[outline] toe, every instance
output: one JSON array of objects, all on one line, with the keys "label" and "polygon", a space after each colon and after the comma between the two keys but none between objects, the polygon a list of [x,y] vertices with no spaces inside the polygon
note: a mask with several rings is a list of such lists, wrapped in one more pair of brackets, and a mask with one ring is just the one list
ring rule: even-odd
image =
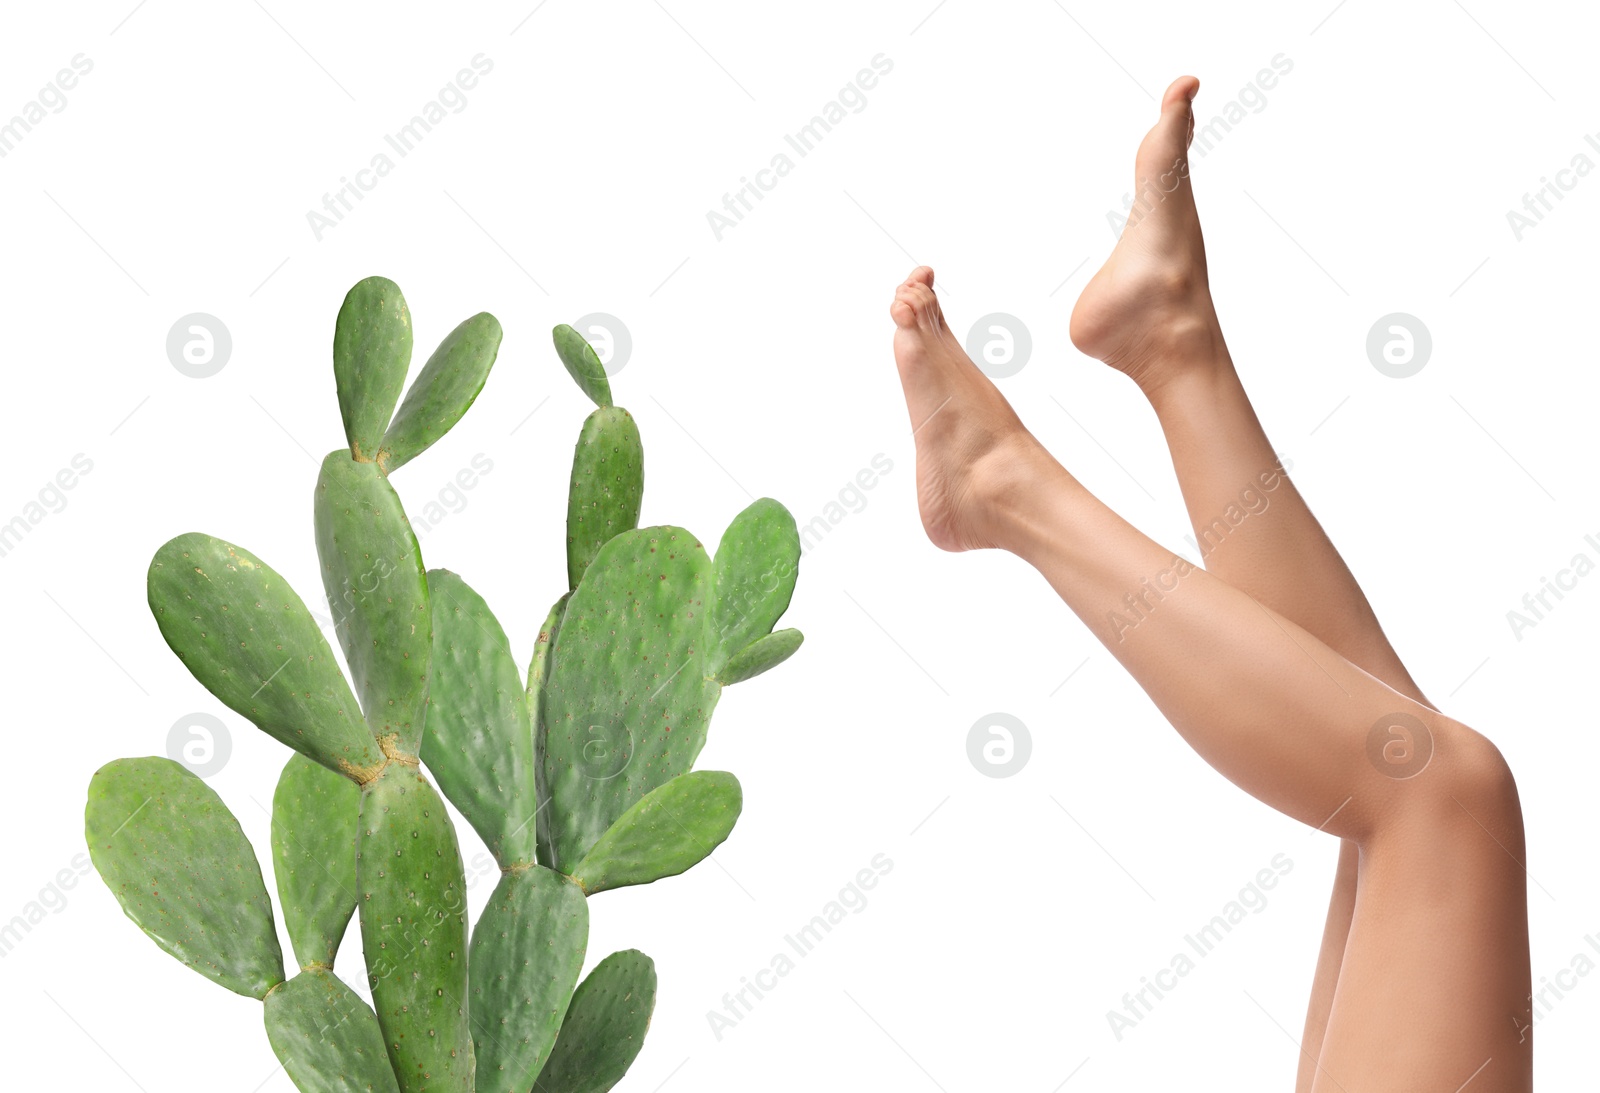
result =
[{"label": "toe", "polygon": [[1165,92],[1161,105],[1161,117],[1147,135],[1141,149],[1141,157],[1151,153],[1164,157],[1180,156],[1188,145],[1193,125],[1192,101],[1200,82],[1194,77],[1184,76],[1174,81]]},{"label": "toe", "polygon": [[905,327],[914,326],[926,331],[935,332],[942,327],[942,317],[936,295],[928,284],[918,281],[902,285],[897,292],[896,299],[891,311],[898,325]]},{"label": "toe", "polygon": [[897,289],[895,298],[891,305],[891,317],[898,327],[908,328],[923,325],[938,317],[938,305],[933,290],[934,271],[929,266],[919,266],[912,271],[907,278]]},{"label": "toe", "polygon": [[1193,113],[1192,102],[1199,89],[1199,80],[1191,76],[1183,76],[1174,81],[1164,94],[1161,106],[1161,117],[1152,133],[1152,137],[1158,134],[1163,152],[1175,156],[1180,156],[1189,145],[1193,132]]},{"label": "toe", "polygon": [[1200,86],[1200,80],[1191,76],[1182,76],[1173,82],[1164,94],[1162,104],[1162,124],[1171,128],[1173,142],[1181,150],[1186,150],[1192,142],[1194,130],[1194,114],[1192,104]]},{"label": "toe", "polygon": [[1195,76],[1182,76],[1173,81],[1165,91],[1161,104],[1163,116],[1172,108],[1180,106],[1186,110],[1198,91],[1200,82]]},{"label": "toe", "polygon": [[1142,191],[1159,180],[1163,191],[1171,194],[1187,173],[1185,162],[1194,127],[1192,101],[1200,82],[1194,77],[1184,76],[1174,81],[1165,92],[1161,106],[1161,116],[1142,141],[1137,153],[1135,170],[1136,180]]}]

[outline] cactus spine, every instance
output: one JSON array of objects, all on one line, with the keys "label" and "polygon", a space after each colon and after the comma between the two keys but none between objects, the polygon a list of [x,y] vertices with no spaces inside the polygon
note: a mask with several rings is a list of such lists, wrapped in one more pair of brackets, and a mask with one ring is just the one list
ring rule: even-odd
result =
[{"label": "cactus spine", "polygon": [[[286,977],[261,867],[229,809],[201,779],[168,758],[117,759],[94,774],[84,817],[92,860],[128,916],[174,957],[230,990],[263,1001],[268,1040],[301,1091],[602,1093],[621,1080],[641,1048],[656,998],[654,962],[634,949],[608,955],[582,981],[592,894],[680,874],[729,837],[744,800],[732,773],[692,770],[720,690],[775,666],[799,648],[799,631],[772,631],[793,593],[800,547],[792,517],[766,498],[736,516],[713,556],[682,527],[637,528],[643,485],[643,449],[633,416],[612,403],[609,381],[593,349],[569,326],[554,329],[556,354],[597,408],[582,425],[571,468],[566,534],[566,590],[545,618],[524,673],[488,604],[455,572],[427,568],[390,476],[452,429],[477,397],[499,352],[501,325],[485,312],[461,323],[444,339],[400,401],[412,350],[411,313],[394,282],[372,277],[350,289],[334,326],[334,373],[346,444],[322,461],[314,498],[314,533],[326,597],[350,673],[347,681],[311,612],[277,572],[243,548],[197,532],[177,536],[156,551],[146,580],[151,611],[168,646],[220,701],[296,752],[281,773],[272,809],[272,870],[298,970]],[[462,855],[443,798],[455,804],[496,860],[502,875],[470,933]],[[358,915],[372,1007],[333,972],[350,917]]]}]

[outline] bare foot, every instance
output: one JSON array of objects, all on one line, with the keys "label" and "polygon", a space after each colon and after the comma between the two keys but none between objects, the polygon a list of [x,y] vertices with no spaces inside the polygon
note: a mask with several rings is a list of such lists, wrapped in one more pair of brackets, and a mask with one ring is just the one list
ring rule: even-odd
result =
[{"label": "bare foot", "polygon": [[948,329],[933,289],[933,270],[919,266],[897,290],[889,312],[895,323],[894,350],[916,441],[918,498],[921,517],[930,540],[941,549],[952,551],[1004,546],[1005,511],[1042,462],[1054,462],[1019,420],[1006,399],[969,358],[956,336]]},{"label": "bare foot", "polygon": [[1115,249],[1081,294],[1071,317],[1070,332],[1073,343],[1082,351],[1126,373],[1148,393],[1166,381],[1172,371],[1197,359],[1214,359],[1222,341],[1209,293],[1204,246],[1189,174],[1188,149],[1194,126],[1191,102],[1200,84],[1194,77],[1182,77],[1172,83],[1163,96],[1160,118],[1141,143],[1135,163],[1136,201]]}]

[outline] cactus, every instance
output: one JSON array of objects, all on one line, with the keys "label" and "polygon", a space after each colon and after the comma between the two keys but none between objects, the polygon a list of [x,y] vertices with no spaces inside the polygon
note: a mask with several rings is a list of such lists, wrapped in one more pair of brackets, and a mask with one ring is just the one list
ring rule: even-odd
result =
[{"label": "cactus", "polygon": [[260,1000],[284,981],[282,957],[268,898],[257,859],[233,814],[203,780],[170,759],[118,759],[97,771],[90,782],[85,828],[93,863],[130,918],[162,948],[192,969],[237,993]]},{"label": "cactus", "polygon": [[272,858],[281,905],[300,972],[266,998],[265,1021],[270,1043],[293,1081],[301,1090],[398,1090],[375,1013],[332,971],[337,950],[357,904],[356,842],[361,794],[355,783],[297,754],[291,757],[280,776],[272,808]]},{"label": "cactus", "polygon": [[615,952],[599,963],[573,994],[562,1024],[563,1035],[533,1087],[533,1093],[605,1093],[619,1082],[639,1052],[653,1012],[657,982],[653,960],[635,949]]},{"label": "cactus", "polygon": [[[346,679],[312,613],[278,573],[244,548],[198,532],[179,535],[156,551],[147,576],[148,603],[162,636],[196,679],[224,704],[294,751],[280,775],[272,810],[270,858],[297,970],[287,977],[262,870],[235,817],[205,781],[169,758],[116,759],[91,779],[84,824],[93,862],[129,917],[172,956],[226,988],[261,1001],[268,1040],[297,1089],[319,1093],[452,1091],[595,1093],[615,1087],[640,1051],[656,998],[655,964],[636,949],[610,954],[584,978],[591,895],[678,875],[704,859],[732,833],[744,800],[732,773],[692,770],[722,687],[754,677],[790,656],[802,643],[799,631],[772,629],[792,597],[800,547],[793,520],[779,503],[763,498],[735,517],[713,556],[682,527],[637,528],[643,485],[643,450],[634,418],[615,404],[600,359],[571,326],[554,329],[556,354],[596,408],[583,423],[572,461],[566,529],[566,589],[544,619],[525,673],[490,608],[459,574],[427,568],[390,474],[425,451],[462,418],[486,382],[502,341],[499,321],[483,312],[447,334],[400,401],[413,348],[410,311],[393,281],[368,277],[347,294],[335,324],[333,366],[346,444],[322,461],[313,501],[315,540],[326,597],[350,675]],[[443,801],[454,804],[493,856],[502,875],[469,933],[463,855]],[[371,1006],[333,970],[351,916],[358,916]]]},{"label": "cactus", "polygon": [[587,895],[622,886],[643,884],[682,873],[702,860],[728,837],[742,809],[742,789],[731,774],[714,771],[695,771],[678,776],[644,795],[619,817],[572,870],[572,878]]}]

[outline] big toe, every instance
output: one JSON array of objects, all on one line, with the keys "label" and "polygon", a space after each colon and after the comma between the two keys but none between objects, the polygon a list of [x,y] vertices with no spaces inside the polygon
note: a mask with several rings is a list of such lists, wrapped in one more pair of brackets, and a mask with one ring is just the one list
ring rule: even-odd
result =
[{"label": "big toe", "polygon": [[1172,82],[1164,93],[1161,104],[1163,115],[1171,107],[1181,105],[1186,110],[1198,91],[1201,82],[1195,77],[1186,75],[1179,77]]},{"label": "big toe", "polygon": [[1181,76],[1166,89],[1161,102],[1161,116],[1146,136],[1139,149],[1137,166],[1140,176],[1168,170],[1184,156],[1192,138],[1194,128],[1192,102],[1199,88],[1199,80],[1191,76]]},{"label": "big toe", "polygon": [[942,316],[936,295],[932,287],[933,271],[924,265],[913,271],[906,281],[898,287],[891,308],[891,316],[899,328],[918,328],[931,331],[937,331],[942,324]]}]

